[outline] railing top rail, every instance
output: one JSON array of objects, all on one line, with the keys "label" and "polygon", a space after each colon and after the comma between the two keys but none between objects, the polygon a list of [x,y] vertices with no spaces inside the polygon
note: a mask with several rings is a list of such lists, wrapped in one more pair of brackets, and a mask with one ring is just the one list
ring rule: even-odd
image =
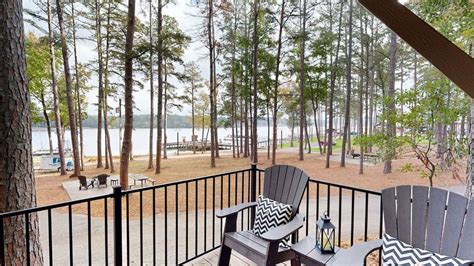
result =
[{"label": "railing top rail", "polygon": [[246,172],[251,170],[251,168],[247,168],[249,169],[245,169],[228,172],[218,174],[203,176],[201,177],[189,178],[177,181],[169,182],[152,186],[140,188],[131,189],[126,191],[123,191],[122,194],[128,194],[137,193],[137,192],[150,190],[162,188],[172,186],[174,186],[186,183],[191,183],[206,179],[216,178],[217,177],[239,173]]},{"label": "railing top rail", "polygon": [[358,192],[371,194],[376,195],[381,195],[381,192],[370,190],[354,187],[349,186],[325,181],[312,179],[309,179],[309,182],[313,183],[317,183],[334,187],[336,187],[349,190],[353,190]]},{"label": "railing top rail", "polygon": [[[93,201],[113,197],[113,193],[109,193],[109,194],[97,196],[76,200],[67,201],[53,204],[30,208],[14,211],[4,213],[0,213],[0,218],[5,218],[14,216],[23,215],[28,213],[44,211],[49,209],[53,209],[70,206]],[[188,183],[197,182],[201,180],[209,179],[218,177],[222,176],[251,171],[251,167],[246,169],[238,170],[234,171],[211,175],[186,179],[142,188],[138,188],[125,191],[122,192],[123,195],[135,193],[172,186]],[[322,184],[335,187],[339,187],[343,189],[351,190],[363,193],[367,193],[375,195],[381,195],[381,192],[363,189],[335,183],[331,183],[326,181],[311,179],[310,178],[309,182]],[[256,170],[260,172],[264,172],[264,169],[257,168]]]},{"label": "railing top rail", "polygon": [[[322,185],[327,185],[335,187],[339,187],[343,189],[352,190],[363,193],[367,193],[375,195],[381,195],[381,192],[377,191],[369,190],[361,188],[353,187],[341,184],[328,182],[329,181],[318,180],[310,178],[308,182],[315,183],[324,184]],[[261,172],[265,172],[265,170],[263,169],[257,168],[257,171]]]},{"label": "railing top rail", "polygon": [[108,194],[97,196],[82,199],[74,200],[67,201],[53,204],[35,207],[20,210],[3,213],[0,213],[0,219],[15,216],[23,215],[29,213],[44,211],[49,209],[53,209],[70,206],[88,202],[91,202],[97,200],[109,198],[113,196],[113,193],[109,193],[111,194]]}]

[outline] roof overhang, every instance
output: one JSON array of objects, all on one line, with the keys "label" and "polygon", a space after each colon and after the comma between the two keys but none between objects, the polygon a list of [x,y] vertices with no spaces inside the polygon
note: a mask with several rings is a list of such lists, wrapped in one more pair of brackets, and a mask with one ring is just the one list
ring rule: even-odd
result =
[{"label": "roof overhang", "polygon": [[474,98],[474,59],[433,28],[426,22],[396,0],[358,0],[361,4],[401,38],[429,61],[452,81],[472,98]]}]

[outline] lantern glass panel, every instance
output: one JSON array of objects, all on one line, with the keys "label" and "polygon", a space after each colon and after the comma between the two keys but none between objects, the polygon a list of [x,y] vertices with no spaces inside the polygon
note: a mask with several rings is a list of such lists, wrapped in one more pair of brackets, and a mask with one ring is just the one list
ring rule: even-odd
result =
[{"label": "lantern glass panel", "polygon": [[329,254],[334,253],[335,245],[335,227],[330,221],[330,219],[326,211],[324,215],[321,219],[316,222],[316,245],[319,250],[324,254]]}]

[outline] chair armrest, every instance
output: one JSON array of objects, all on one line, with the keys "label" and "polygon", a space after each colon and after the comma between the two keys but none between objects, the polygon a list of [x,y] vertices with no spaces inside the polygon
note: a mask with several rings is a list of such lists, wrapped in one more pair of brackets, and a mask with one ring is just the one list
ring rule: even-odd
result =
[{"label": "chair armrest", "polygon": [[334,261],[335,265],[346,265],[350,264],[359,265],[364,265],[365,259],[367,255],[376,250],[381,248],[383,242],[380,238],[375,240],[373,240],[366,242],[358,243],[346,250],[343,250],[341,255],[337,257]]},{"label": "chair armrest", "polygon": [[226,208],[219,210],[216,211],[216,217],[220,218],[224,218],[234,214],[236,214],[243,210],[249,208],[254,207],[258,204],[255,202],[246,202],[248,203],[243,203],[227,208]]},{"label": "chair armrest", "polygon": [[288,223],[271,229],[262,235],[261,236],[262,239],[272,242],[281,240],[288,236],[302,227],[303,227],[305,219],[304,215],[300,214],[298,214]]}]

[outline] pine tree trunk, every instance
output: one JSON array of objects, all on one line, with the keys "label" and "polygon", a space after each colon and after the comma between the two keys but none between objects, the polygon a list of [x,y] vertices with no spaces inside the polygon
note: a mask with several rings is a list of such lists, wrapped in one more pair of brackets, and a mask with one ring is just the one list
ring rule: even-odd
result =
[{"label": "pine tree trunk", "polygon": [[129,0],[128,3],[127,29],[126,33],[125,54],[125,73],[124,77],[125,83],[124,91],[125,105],[125,118],[124,133],[120,163],[120,184],[123,190],[128,188],[128,181],[129,161],[132,147],[133,117],[133,49],[135,25],[135,0]]},{"label": "pine tree trunk", "polygon": [[44,94],[45,93],[41,92],[40,97],[40,102],[42,106],[43,115],[46,123],[47,129],[48,141],[49,151],[50,155],[53,155],[54,149],[52,141],[52,136],[51,125],[45,100]]},{"label": "pine tree trunk", "polygon": [[311,97],[311,99],[313,110],[314,119],[316,135],[319,149],[321,156],[323,153],[322,147],[321,145],[321,141],[317,118],[317,114],[318,106],[314,97]]},{"label": "pine tree trunk", "polygon": [[349,0],[349,20],[348,24],[349,29],[348,38],[348,50],[347,55],[348,53],[346,68],[346,90],[345,113],[344,118],[343,139],[341,153],[341,159],[340,166],[345,168],[346,150],[347,145],[350,140],[350,114],[351,100],[352,80],[351,76],[352,72],[352,35],[353,29],[352,31],[353,13],[353,0]]},{"label": "pine tree trunk", "polygon": [[193,154],[196,154],[196,145],[195,140],[196,142],[195,131],[195,114],[194,99],[195,89],[194,78],[191,82],[191,107],[192,125],[192,136]]},{"label": "pine tree trunk", "polygon": [[272,141],[273,139],[272,148],[272,165],[276,165],[276,151],[278,143],[277,127],[278,121],[277,122],[278,112],[278,94],[280,71],[281,56],[283,29],[285,24],[284,18],[286,1],[282,0],[280,11],[279,28],[277,43],[276,65],[275,76],[275,81],[273,95],[273,115],[272,119],[273,127],[273,131]]},{"label": "pine tree trunk", "polygon": [[114,173],[115,171],[114,167],[113,156],[111,148],[111,143],[109,130],[108,121],[108,116],[107,112],[108,108],[107,97],[107,93],[103,96],[105,97],[103,102],[104,104],[104,108],[103,106],[104,112],[104,126],[106,137],[106,148],[110,170],[111,173]]},{"label": "pine tree trunk", "polygon": [[79,85],[80,81],[79,66],[77,54],[76,35],[75,12],[74,6],[74,2],[71,2],[71,15],[73,31],[73,51],[74,55],[75,73],[75,94],[77,102],[77,113],[78,117],[77,119],[77,123],[79,127],[79,135],[80,157],[80,163],[81,170],[83,170],[84,164],[83,159],[84,155],[83,148],[84,150],[83,139],[82,111],[81,102],[81,97]]},{"label": "pine tree trunk", "polygon": [[[311,138],[308,132],[308,124],[305,118],[305,124],[304,128],[305,132],[305,137],[308,150],[308,154],[311,154],[312,151],[311,146]],[[306,113],[305,116],[306,118]]]},{"label": "pine tree trunk", "polygon": [[97,168],[103,168],[102,153],[102,126],[103,122],[102,119],[103,109],[102,111],[103,105],[103,74],[102,51],[101,25],[100,10],[100,5],[99,0],[96,0],[95,5],[96,41],[97,46],[98,64],[98,97],[97,130]]},{"label": "pine tree trunk", "polygon": [[[153,48],[150,48],[149,55],[149,60],[150,90],[150,109],[149,132],[149,150],[148,169],[153,169],[153,145],[154,123],[154,86],[153,57]],[[152,11],[153,7],[153,2],[150,0],[149,3],[149,28],[150,32],[149,37],[149,44],[150,46],[154,45],[153,40],[153,15]]]},{"label": "pine tree trunk", "polygon": [[232,143],[232,150],[233,158],[237,157],[236,156],[235,130],[234,126],[236,125],[236,100],[237,102],[236,95],[236,82],[235,71],[234,67],[236,58],[236,45],[237,39],[236,41],[237,33],[237,13],[235,13],[234,16],[233,27],[232,34],[234,39],[233,42],[232,51],[231,66],[231,111]]},{"label": "pine tree trunk", "polygon": [[53,108],[54,112],[56,129],[56,133],[58,141],[58,152],[60,159],[60,171],[61,175],[66,175],[66,167],[64,151],[64,142],[62,125],[59,107],[59,98],[57,85],[56,72],[56,59],[54,45],[53,32],[52,9],[50,0],[47,0],[48,18],[48,40],[50,56],[51,82],[51,86],[53,94]]},{"label": "pine tree trunk", "polygon": [[[8,212],[36,207],[36,199],[35,180],[33,167],[30,101],[27,85],[26,57],[24,43],[23,13],[21,1],[6,0],[0,2],[0,61],[0,124],[0,213]],[[5,252],[5,261],[1,265],[25,265],[29,262],[33,265],[43,265],[43,255],[39,235],[39,226],[37,213],[28,215],[29,221],[25,221],[25,216],[21,215],[3,219],[4,228],[3,233],[5,244],[1,247]],[[29,234],[29,250],[27,250],[25,241],[27,233]]]},{"label": "pine tree trunk", "polygon": [[[340,43],[341,42],[342,20],[343,6],[342,1],[340,4],[338,33],[337,42],[335,52],[335,56],[334,61],[331,60],[332,67],[331,68],[331,76],[329,98],[329,110],[328,127],[327,131],[328,137],[326,145],[327,145],[326,162],[326,168],[330,168],[330,157],[332,154],[333,135],[334,121],[334,104],[335,84],[337,75],[336,71],[338,67]],[[332,19],[330,24],[332,25]],[[332,26],[330,27],[332,31]],[[332,58],[332,52],[331,55]]]},{"label": "pine tree trunk", "polygon": [[155,168],[155,173],[158,174],[161,172],[162,136],[162,120],[163,98],[163,79],[162,75],[163,49],[163,41],[161,37],[162,35],[162,0],[158,0],[157,15],[157,21],[158,43],[157,59],[158,69],[158,88],[157,111],[157,137],[156,152],[155,161],[156,159]]},{"label": "pine tree trunk", "polygon": [[212,168],[216,167],[215,159],[216,155],[216,151],[215,151],[217,147],[215,146],[216,142],[215,127],[216,126],[214,117],[215,117],[214,111],[215,111],[214,107],[215,103],[215,87],[214,70],[215,72],[214,65],[214,47],[212,33],[212,27],[213,5],[213,0],[208,0],[208,21],[207,25],[209,56],[210,78],[209,76],[210,104],[210,119],[211,143],[210,147],[211,157],[210,167]]},{"label": "pine tree trunk", "polygon": [[73,104],[72,85],[69,63],[69,58],[65,32],[64,25],[63,13],[61,4],[61,0],[56,0],[57,6],[56,12],[57,11],[61,39],[61,46],[63,58],[64,74],[66,82],[66,95],[68,111],[70,127],[71,138],[73,154],[74,166],[74,172],[73,177],[81,175],[80,166],[80,157],[79,153],[78,144],[75,113],[76,112],[74,102]]},{"label": "pine tree trunk", "polygon": [[[166,59],[163,60],[164,80],[164,92],[163,94],[164,98],[163,113],[163,159],[168,159],[167,152],[167,142],[168,138],[167,133],[167,123],[168,115],[167,117],[168,97],[168,90],[167,92],[168,85],[167,76],[168,78],[167,68],[167,64]],[[179,140],[177,140],[177,148],[178,150]]]},{"label": "pine tree trunk", "polygon": [[305,77],[306,79],[305,70],[305,62],[306,28],[306,16],[307,0],[303,0],[302,22],[301,27],[300,60],[300,74],[299,79],[300,77],[299,92],[300,92],[299,99],[300,108],[299,111],[300,120],[299,135],[299,160],[304,160],[304,131],[306,122],[305,113]]},{"label": "pine tree trunk", "polygon": [[108,108],[109,108],[107,99],[110,90],[109,85],[110,84],[109,79],[109,70],[110,48],[110,13],[111,11],[110,2],[108,2],[107,15],[106,37],[105,58],[104,81],[104,96],[103,103],[104,129],[106,137],[105,149],[106,153],[106,163],[107,161],[110,168],[111,173],[115,172],[113,159],[113,155],[111,147],[111,142],[109,130],[108,117]]},{"label": "pine tree trunk", "polygon": [[[364,36],[363,27],[363,11],[361,7],[359,7],[360,15],[360,64],[359,83],[360,81],[359,88],[359,113],[358,130],[359,144],[360,148],[359,167],[359,174],[363,174],[364,170],[364,163],[363,165],[364,157],[364,146],[362,142],[364,131],[364,119],[363,115],[364,111],[364,99],[363,94],[364,96],[364,39],[363,34]],[[366,52],[368,55],[368,51],[365,51]]]},{"label": "pine tree trunk", "polygon": [[[389,100],[387,104],[387,112],[392,115],[396,112],[395,107],[395,103],[393,100],[395,93],[395,79],[396,63],[397,41],[397,35],[392,32],[390,41],[389,60],[389,81],[387,93],[387,97]],[[395,155],[395,151],[393,145],[389,145],[386,156],[385,160],[384,169],[384,174],[392,173],[392,160]],[[396,135],[396,126],[392,118],[387,121],[387,130],[386,135],[391,142]]]},{"label": "pine tree trunk", "polygon": [[253,111],[252,138],[251,142],[252,146],[252,163],[258,163],[258,154],[257,145],[258,137],[257,132],[258,112],[257,114],[258,94],[257,82],[258,74],[258,60],[257,62],[258,44],[259,40],[258,35],[258,24],[259,4],[259,0],[254,0],[253,5],[253,36],[252,40],[253,48],[252,56],[253,76],[253,88],[252,92],[253,98]]}]

